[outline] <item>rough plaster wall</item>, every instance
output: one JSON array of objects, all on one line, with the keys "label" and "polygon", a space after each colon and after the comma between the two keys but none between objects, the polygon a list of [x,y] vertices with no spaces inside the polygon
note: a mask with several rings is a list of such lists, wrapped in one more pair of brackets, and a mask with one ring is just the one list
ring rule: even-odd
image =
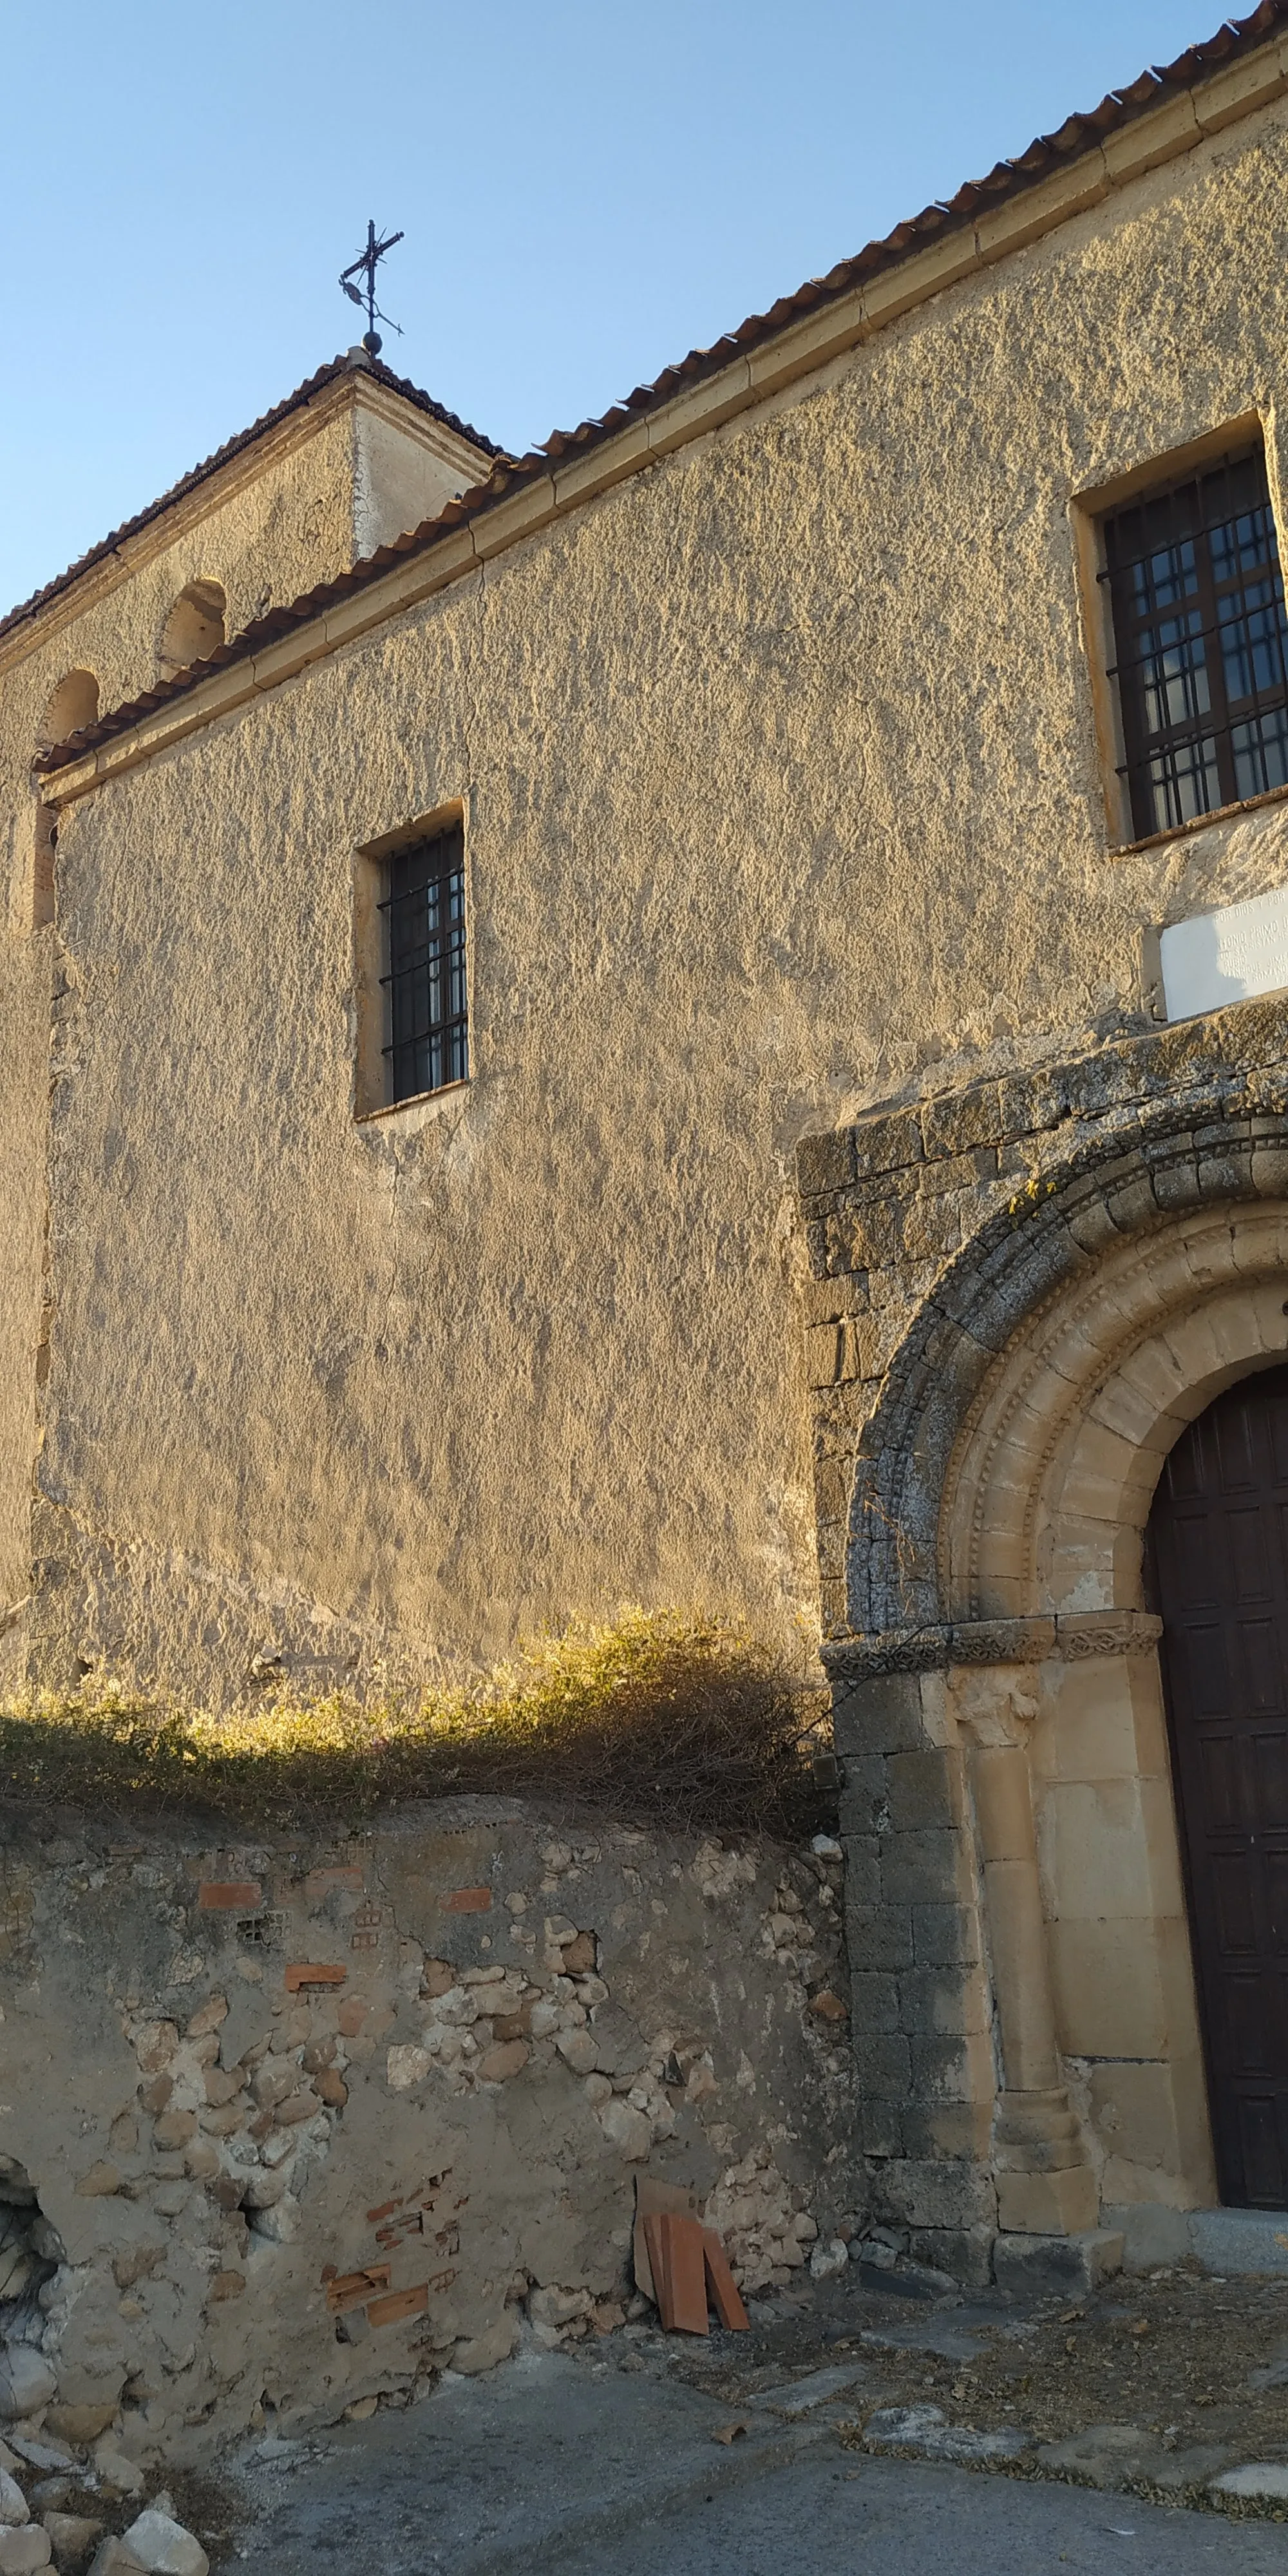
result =
[{"label": "rough plaster wall", "polygon": [[[48,930],[33,939],[17,940],[0,932],[0,1027],[4,1032],[4,1079],[0,1087],[0,1383],[0,1620],[29,1594],[31,1579],[31,1504],[36,1435],[36,1354],[40,1330],[45,1203],[45,1157],[48,1109],[48,1028],[52,935]],[[18,1641],[12,1631],[0,1635],[0,1672]]]},{"label": "rough plaster wall", "polygon": [[[787,1632],[815,1601],[786,1154],[798,1134],[917,1080],[1066,1048],[1096,1022],[1138,1024],[1142,927],[1283,874],[1284,808],[1126,858],[1110,858],[1079,624],[1068,496],[1261,405],[1276,471],[1274,411],[1288,330],[1284,256],[1288,129],[1277,111],[1200,151],[882,334],[820,387],[667,462],[266,701],[132,772],[73,811],[60,848],[60,918],[79,995],[56,1114],[54,1219],[60,1302],[42,1477],[67,1578],[45,1634],[50,1663],[83,1649],[236,1688],[251,1654],[308,1617],[269,1598],[282,1581],[355,1628],[342,1653],[361,1662],[386,1623],[449,1659],[493,1652],[525,1624],[615,1603],[700,1598]],[[476,1078],[469,1093],[362,1128],[351,1122],[353,847],[457,795],[468,798]]]},{"label": "rough plaster wall", "polygon": [[[819,2228],[856,2215],[849,2058],[839,2004],[821,2014],[806,1999],[840,1982],[839,1857],[655,1838],[615,1827],[566,1831],[506,1802],[474,1800],[408,1813],[334,1842],[202,1850],[194,1837],[137,1826],[129,1843],[63,1816],[46,1833],[10,1833],[0,1854],[0,1968],[6,2101],[0,2143],[36,2185],[60,2268],[0,2308],[0,2390],[14,2342],[41,2358],[48,2430],[82,2443],[102,2436],[134,2458],[200,2458],[268,2409],[282,2430],[327,2421],[381,2393],[405,2392],[448,2361],[468,2371],[504,2358],[522,2334],[549,2343],[623,2322],[637,2173],[690,2186],[709,2204],[747,2288],[787,2284]],[[389,2270],[353,2297],[325,2286],[375,2264]],[[298,1967],[330,1967],[342,1982],[290,1991]],[[406,2313],[390,2316],[378,2302],[402,2291]]]},{"label": "rough plaster wall", "polygon": [[492,461],[438,425],[425,422],[431,444],[361,404],[355,409],[354,524],[356,560],[439,513],[450,499],[485,479]]},{"label": "rough plaster wall", "polygon": [[[116,584],[83,604],[56,602],[42,614],[29,645],[25,636],[5,637],[0,653],[13,659],[4,670],[0,720],[1,792],[4,810],[25,815],[31,800],[29,771],[46,705],[66,672],[83,667],[98,676],[103,711],[156,684],[160,638],[173,603],[188,583],[204,577],[219,581],[228,597],[227,628],[233,634],[271,601],[278,604],[347,568],[354,558],[353,467],[347,403],[343,403],[318,428],[219,498],[219,477],[209,491],[207,513],[164,543],[164,528],[146,530],[130,543]],[[94,591],[106,567],[85,575],[85,588]],[[199,498],[179,506],[182,516]]]},{"label": "rough plaster wall", "polygon": [[0,1017],[5,1073],[0,1122],[0,1199],[5,1217],[0,1298],[0,1613],[28,1593],[31,1572],[30,1499],[36,1432],[34,1375],[39,1321],[52,945],[48,932],[32,937],[35,804],[29,769],[48,702],[67,671],[86,667],[98,677],[104,709],[154,683],[160,636],[173,601],[192,578],[217,577],[227,593],[230,633],[272,598],[280,601],[348,566],[355,554],[353,458],[345,407],[289,455],[267,465],[257,481],[218,500],[201,520],[145,559],[140,542],[130,552],[135,568],[69,618],[61,602],[46,612],[32,639],[6,639],[12,659],[0,682],[0,855],[5,859],[0,954]]}]

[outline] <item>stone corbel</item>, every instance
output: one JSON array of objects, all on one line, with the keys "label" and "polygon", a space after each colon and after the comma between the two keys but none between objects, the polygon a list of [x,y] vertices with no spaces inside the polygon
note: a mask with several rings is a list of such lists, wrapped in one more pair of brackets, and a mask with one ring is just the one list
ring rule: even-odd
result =
[{"label": "stone corbel", "polygon": [[1037,1711],[1036,1672],[1009,1665],[961,1670],[953,1676],[953,1699],[968,1758],[980,1849],[989,1949],[1001,2040],[1004,2085],[995,2110],[993,2159],[1001,2229],[1028,2234],[1070,2234],[1095,2227],[1098,2215],[1098,2191],[1079,2125],[1062,2085],[1031,1795],[1029,1740]]}]

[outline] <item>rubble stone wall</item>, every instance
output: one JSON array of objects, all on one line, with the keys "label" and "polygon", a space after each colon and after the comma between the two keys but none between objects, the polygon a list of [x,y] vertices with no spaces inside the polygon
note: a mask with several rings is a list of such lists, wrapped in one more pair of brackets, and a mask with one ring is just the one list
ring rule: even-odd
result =
[{"label": "rubble stone wall", "polygon": [[695,2189],[748,2291],[789,2282],[818,2236],[857,2219],[838,1849],[670,1840],[611,1825],[570,1829],[503,1800],[469,1800],[406,1811],[352,1835],[216,1847],[196,1831],[67,1820],[9,1834],[0,1851],[0,2418],[127,2462],[197,2461],[247,2426],[303,2427],[405,2398],[442,2367],[474,2372],[503,2360],[525,2334],[547,2345],[620,2326],[630,2302],[635,2180],[642,2173]]}]

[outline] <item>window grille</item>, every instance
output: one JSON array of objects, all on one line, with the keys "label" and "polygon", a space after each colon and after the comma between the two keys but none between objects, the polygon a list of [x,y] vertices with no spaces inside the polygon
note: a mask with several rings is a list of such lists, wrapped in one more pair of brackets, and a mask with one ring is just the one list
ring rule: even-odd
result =
[{"label": "window grille", "polygon": [[1125,756],[1119,772],[1127,781],[1134,832],[1142,838],[1288,784],[1288,632],[1276,533],[1262,449],[1257,445],[1149,493],[1105,521],[1106,580],[1112,604]]},{"label": "window grille", "polygon": [[381,980],[387,994],[386,1093],[391,1102],[438,1089],[468,1076],[468,1036],[463,832],[459,825],[394,852],[386,863],[386,890],[379,908],[384,918],[387,970]]}]

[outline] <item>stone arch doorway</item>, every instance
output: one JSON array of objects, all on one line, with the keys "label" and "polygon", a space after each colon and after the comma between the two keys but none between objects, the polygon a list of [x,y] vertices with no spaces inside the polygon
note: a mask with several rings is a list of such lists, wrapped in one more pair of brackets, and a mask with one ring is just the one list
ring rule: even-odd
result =
[{"label": "stone arch doorway", "polygon": [[847,1790],[856,2030],[868,2154],[888,2216],[910,2226],[926,2257],[979,2276],[1007,2242],[1128,2231],[1166,2255],[1186,2251],[1185,2216],[1220,2199],[1154,1612],[1144,1587],[1145,1530],[1166,1460],[1193,1422],[1231,1386],[1288,1361],[1288,1125],[1279,1116],[1245,1114],[1220,1141],[1160,1127],[1101,1157],[1082,1155],[987,1221],[947,1267],[889,1359],[857,1447],[844,1562],[849,1633],[827,1642]]},{"label": "stone arch doorway", "polygon": [[1209,2085],[1209,2104],[1221,2197],[1229,2205],[1280,2210],[1288,2205],[1288,1366],[1236,1381],[1189,1425],[1166,1457],[1147,1528],[1145,1580],[1164,1625],[1160,1648]]}]

